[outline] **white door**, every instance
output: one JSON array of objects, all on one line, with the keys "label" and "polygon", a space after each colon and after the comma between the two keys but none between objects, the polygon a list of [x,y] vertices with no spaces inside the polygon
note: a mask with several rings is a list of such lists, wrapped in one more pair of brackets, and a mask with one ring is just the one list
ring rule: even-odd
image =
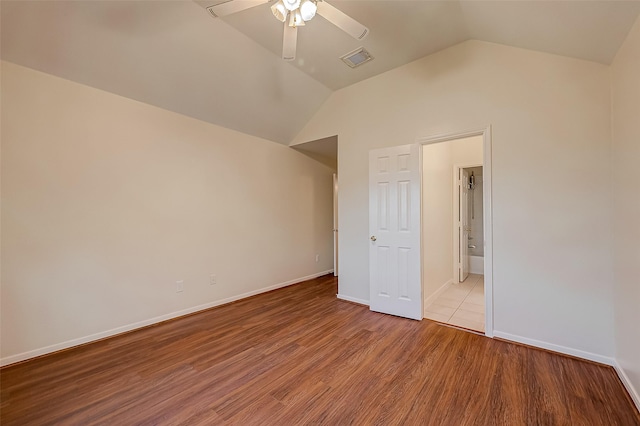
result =
[{"label": "white door", "polygon": [[460,168],[458,186],[459,202],[458,226],[459,262],[458,268],[459,274],[458,279],[460,283],[466,280],[469,274],[470,264],[468,249],[470,231],[469,206],[469,191],[468,187],[469,179],[469,172],[465,169]]},{"label": "white door", "polygon": [[423,319],[420,259],[420,188],[419,147],[415,144],[369,151],[369,209],[370,251],[370,310],[419,320]]}]

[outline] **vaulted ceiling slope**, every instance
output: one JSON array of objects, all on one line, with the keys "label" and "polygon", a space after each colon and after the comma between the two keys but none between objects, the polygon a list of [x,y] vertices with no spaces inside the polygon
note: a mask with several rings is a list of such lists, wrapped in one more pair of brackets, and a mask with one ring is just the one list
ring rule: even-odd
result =
[{"label": "vaulted ceiling slope", "polygon": [[192,1],[42,1],[1,1],[1,49],[2,59],[235,130],[285,144],[293,138],[331,93],[330,89],[266,50],[221,20],[215,20],[203,9]]},{"label": "vaulted ceiling slope", "polygon": [[[327,0],[331,3],[369,28],[370,34],[361,42],[352,38],[321,17],[314,18],[298,31],[298,54],[293,64],[330,88],[335,90],[392,69],[459,43],[471,39],[497,43],[572,57],[606,64],[610,64],[640,12],[640,1],[585,0],[569,1],[513,0],[499,1],[363,0]],[[274,19],[267,4],[222,18],[231,25],[275,54],[280,55],[282,47],[282,30],[279,22]],[[361,46],[365,47],[376,59],[359,68],[351,70],[338,58]],[[216,4],[227,0],[197,0],[201,4]]]},{"label": "vaulted ceiling slope", "polygon": [[[357,41],[318,16],[298,31],[297,59],[291,63],[280,60],[283,25],[273,17],[267,3],[224,18],[213,18],[202,6],[215,4],[224,0],[172,1],[4,1],[0,3],[2,59],[229,128],[287,145],[334,90],[342,88],[469,39],[482,40],[609,64],[640,12],[640,0],[620,1],[599,0],[571,1],[522,0],[518,1],[328,0],[334,5],[367,26],[371,32],[365,40]],[[361,46],[367,48],[376,59],[356,69],[349,68],[339,60],[340,56]]]}]

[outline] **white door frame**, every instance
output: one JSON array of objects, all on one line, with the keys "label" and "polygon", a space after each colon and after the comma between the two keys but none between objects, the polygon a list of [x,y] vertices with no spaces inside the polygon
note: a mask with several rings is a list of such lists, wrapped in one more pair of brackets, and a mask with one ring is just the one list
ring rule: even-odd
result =
[{"label": "white door frame", "polygon": [[[472,130],[428,137],[418,138],[417,143],[422,146],[437,143],[444,142],[476,136],[483,136],[483,210],[484,244],[484,281],[485,303],[485,336],[493,338],[494,334],[493,319],[493,264],[492,197],[492,174],[491,125],[482,129]],[[420,162],[421,182],[422,180],[422,149],[420,149]],[[423,276],[423,271],[421,270],[421,276]]]},{"label": "white door frame", "polygon": [[334,270],[333,275],[337,277],[338,275],[338,178],[336,173],[333,173],[333,235],[334,255],[333,262],[334,266]]},{"label": "white door frame", "polygon": [[459,199],[457,195],[456,187],[458,184],[460,170],[462,169],[474,167],[479,167],[483,166],[482,164],[474,163],[472,164],[457,164],[453,165],[453,186],[454,190],[452,195],[453,199],[453,257],[454,261],[453,268],[454,271],[453,276],[453,283],[459,283],[459,265],[461,261],[459,257],[459,249],[461,242],[456,238],[459,232],[458,225],[458,215],[460,211],[460,206]]}]

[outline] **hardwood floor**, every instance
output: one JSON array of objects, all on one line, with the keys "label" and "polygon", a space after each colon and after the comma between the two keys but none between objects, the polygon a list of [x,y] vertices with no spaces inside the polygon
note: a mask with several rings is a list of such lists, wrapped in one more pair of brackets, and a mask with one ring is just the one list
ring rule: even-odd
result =
[{"label": "hardwood floor", "polygon": [[310,424],[345,425],[640,425],[640,418],[612,368],[483,337],[424,320],[420,322],[370,312],[368,308],[336,299],[336,279],[327,276],[103,341],[4,368],[0,372],[2,425],[74,424],[137,425],[287,425]]}]

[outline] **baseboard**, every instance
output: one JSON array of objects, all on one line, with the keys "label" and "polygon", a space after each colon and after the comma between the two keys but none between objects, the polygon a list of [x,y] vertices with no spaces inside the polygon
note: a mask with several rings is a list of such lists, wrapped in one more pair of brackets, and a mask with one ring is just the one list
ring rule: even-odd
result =
[{"label": "baseboard", "polygon": [[424,300],[424,305],[425,307],[432,303],[436,299],[452,284],[454,280],[450,279],[439,288],[430,296]]},{"label": "baseboard", "polygon": [[624,370],[616,360],[614,360],[614,364],[613,366],[617,373],[621,381],[629,394],[635,405],[639,412],[640,410],[640,395],[633,385],[629,378],[626,374]]},{"label": "baseboard", "polygon": [[356,298],[353,297],[340,294],[337,294],[337,298],[343,300],[363,305],[368,306],[370,305],[369,301],[367,300]]},{"label": "baseboard", "polygon": [[611,366],[615,366],[615,359],[613,358],[576,349],[541,341],[520,336],[494,330],[494,337],[509,341],[523,344],[575,357]]},{"label": "baseboard", "polygon": [[0,359],[0,368],[5,366],[62,350],[89,343],[111,337],[172,319],[191,314],[242,299],[288,286],[333,273],[333,269],[331,269],[273,285],[249,292],[185,309],[108,330],[79,338],[14,355]]}]

